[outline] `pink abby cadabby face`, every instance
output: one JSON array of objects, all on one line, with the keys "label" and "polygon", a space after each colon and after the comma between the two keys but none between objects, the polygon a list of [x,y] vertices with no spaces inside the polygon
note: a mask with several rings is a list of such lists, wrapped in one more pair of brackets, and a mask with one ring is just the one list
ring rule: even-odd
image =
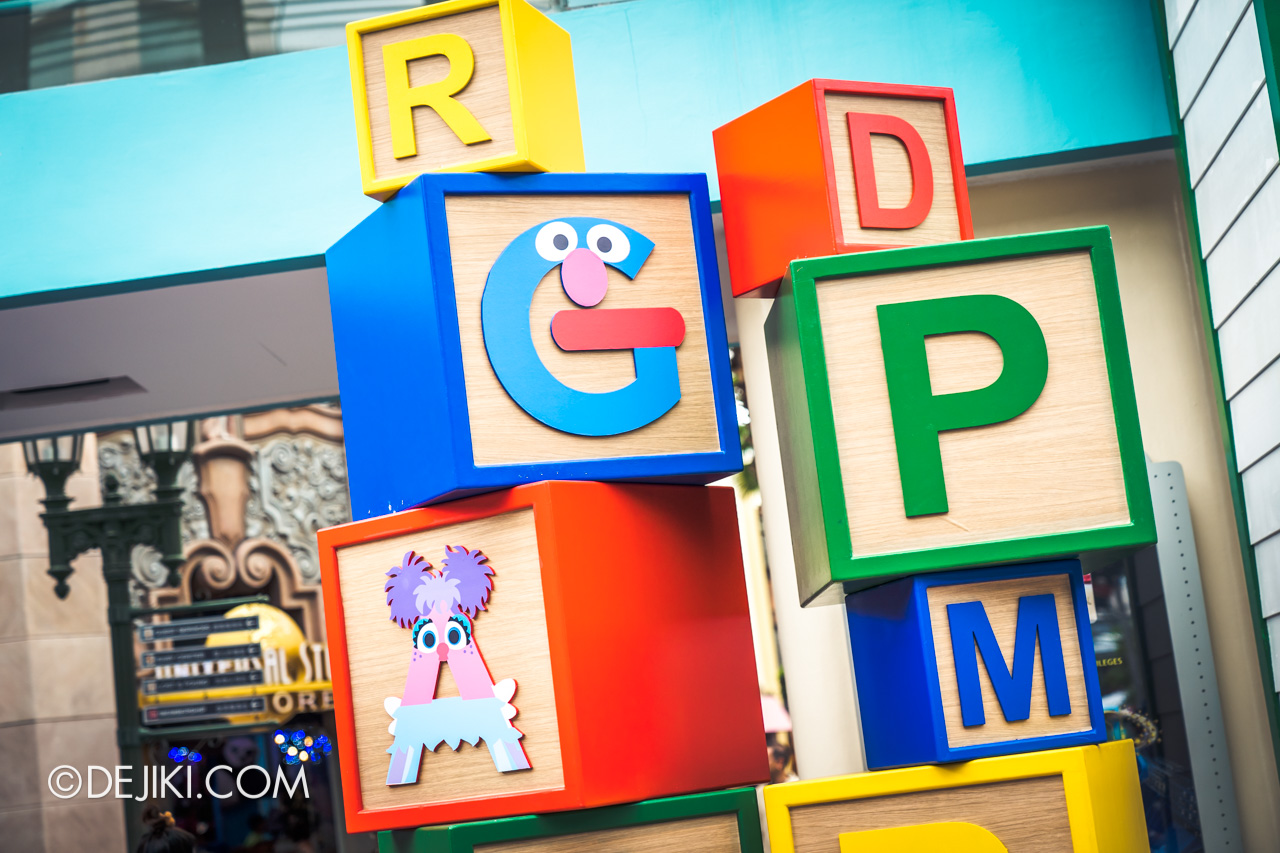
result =
[{"label": "pink abby cadabby face", "polygon": [[448,660],[450,650],[461,650],[472,645],[472,622],[464,613],[453,613],[438,607],[433,609],[428,616],[420,617],[415,623],[412,630],[414,647],[423,654],[435,654],[442,662]]}]

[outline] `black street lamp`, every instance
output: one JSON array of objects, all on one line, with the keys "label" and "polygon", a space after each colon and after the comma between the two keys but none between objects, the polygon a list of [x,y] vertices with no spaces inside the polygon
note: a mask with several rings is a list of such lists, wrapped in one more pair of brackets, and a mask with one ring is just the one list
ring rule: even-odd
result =
[{"label": "black street lamp", "polygon": [[80,468],[83,435],[60,436],[24,442],[24,454],[29,472],[39,477],[45,485],[43,522],[48,530],[50,574],[55,580],[55,594],[64,600],[71,589],[66,581],[72,573],[71,561],[86,551],[100,548],[108,595],[108,614],[113,658],[118,741],[122,765],[132,769],[131,795],[124,800],[128,850],[134,850],[141,835],[141,803],[131,796],[143,770],[130,586],[133,548],[140,545],[156,547],[169,571],[169,585],[177,585],[177,570],[182,562],[182,490],[177,483],[178,472],[194,444],[195,422],[185,421],[150,425],[134,429],[134,438],[141,460],[155,472],[157,485],[153,503],[123,504],[116,478],[106,477],[101,506],[72,510],[65,488],[68,477]]}]

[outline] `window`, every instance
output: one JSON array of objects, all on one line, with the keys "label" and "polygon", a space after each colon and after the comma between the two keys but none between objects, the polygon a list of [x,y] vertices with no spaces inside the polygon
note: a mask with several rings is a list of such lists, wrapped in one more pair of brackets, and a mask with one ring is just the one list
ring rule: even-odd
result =
[{"label": "window", "polygon": [[414,1],[394,0],[0,0],[0,93],[177,69],[343,44],[345,23],[401,10]]}]

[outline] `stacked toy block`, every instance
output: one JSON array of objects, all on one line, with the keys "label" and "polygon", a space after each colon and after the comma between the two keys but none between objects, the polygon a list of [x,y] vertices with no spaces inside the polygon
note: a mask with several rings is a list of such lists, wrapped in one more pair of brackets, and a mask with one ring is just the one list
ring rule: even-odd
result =
[{"label": "stacked toy block", "polygon": [[1132,743],[1106,741],[1080,557],[1140,548],[1156,539],[1109,233],[1106,227],[973,240],[956,117],[951,90],[811,80],[714,132],[733,294],[777,297],[765,326],[801,603],[845,605],[868,774],[767,787],[764,799],[773,851],[1039,850],[1120,851],[1147,849]]},{"label": "stacked toy block", "polygon": [[659,851],[680,851],[684,853],[722,853],[730,850],[745,853],[763,853],[755,788],[744,788],[660,799],[581,812],[550,813],[426,828],[411,832],[382,832],[378,853],[567,853],[655,853]]},{"label": "stacked toy block", "polygon": [[719,853],[761,849],[754,792],[741,787],[767,780],[767,761],[733,491],[704,485],[742,468],[706,176],[585,174],[568,34],[522,0],[455,0],[348,25],[349,48],[364,191],[384,203],[326,253],[353,514],[357,521],[319,533],[346,822],[351,831],[384,830],[383,850],[683,849]]}]

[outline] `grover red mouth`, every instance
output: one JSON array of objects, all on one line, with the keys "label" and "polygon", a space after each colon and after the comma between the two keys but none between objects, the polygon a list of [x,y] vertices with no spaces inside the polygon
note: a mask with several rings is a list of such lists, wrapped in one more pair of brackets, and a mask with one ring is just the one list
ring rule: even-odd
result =
[{"label": "grover red mouth", "polygon": [[552,317],[551,332],[556,344],[564,351],[620,350],[657,347],[675,347],[681,344],[685,335],[685,324],[682,316],[674,307],[610,309],[572,309],[559,311]]}]

